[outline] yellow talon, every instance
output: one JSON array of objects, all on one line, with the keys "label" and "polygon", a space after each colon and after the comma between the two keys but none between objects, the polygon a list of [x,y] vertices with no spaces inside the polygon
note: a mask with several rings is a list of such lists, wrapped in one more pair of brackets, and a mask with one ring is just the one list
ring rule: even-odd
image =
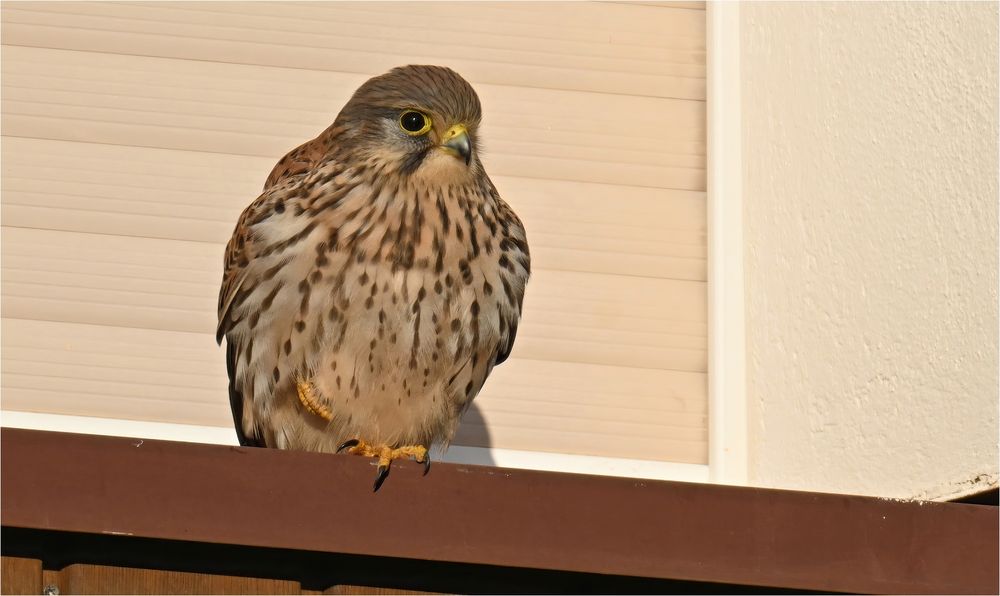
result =
[{"label": "yellow talon", "polygon": [[412,457],[417,463],[423,463],[427,459],[428,451],[426,447],[418,445],[413,446],[405,446],[392,450],[390,457],[390,459],[397,459],[407,457]]},{"label": "yellow talon", "polygon": [[377,491],[388,474],[391,463],[394,459],[413,458],[416,462],[424,464],[426,475],[430,465],[430,460],[427,447],[419,445],[405,446],[397,448],[391,448],[387,446],[373,446],[359,439],[352,439],[341,445],[337,452],[345,450],[351,454],[378,458],[378,469],[373,490]]},{"label": "yellow talon", "polygon": [[356,443],[352,442],[344,447],[350,454],[368,457],[377,457],[379,460],[379,465],[389,465],[393,460],[405,458],[413,458],[415,462],[422,463],[426,461],[428,452],[427,448],[419,445],[411,446],[405,446],[395,449],[385,446],[373,446],[359,439]]},{"label": "yellow talon", "polygon": [[300,401],[307,411],[324,419],[329,422],[333,419],[332,413],[330,409],[318,402],[314,395],[312,386],[309,382],[299,381],[297,384],[297,392]]},{"label": "yellow talon", "polygon": [[349,454],[359,455],[366,457],[373,457],[380,456],[382,450],[388,448],[382,447],[374,447],[361,440],[353,440],[345,443],[337,450],[339,451],[346,449]]}]

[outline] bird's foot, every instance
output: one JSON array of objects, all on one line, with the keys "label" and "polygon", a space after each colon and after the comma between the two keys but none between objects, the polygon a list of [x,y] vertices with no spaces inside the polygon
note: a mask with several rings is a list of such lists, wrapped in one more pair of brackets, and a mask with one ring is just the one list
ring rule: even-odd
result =
[{"label": "bird's foot", "polygon": [[420,445],[403,446],[396,448],[385,446],[375,446],[358,439],[352,439],[342,444],[338,449],[338,453],[345,450],[351,454],[378,458],[378,466],[376,479],[374,484],[373,492],[378,490],[388,475],[392,460],[410,458],[419,463],[424,463],[424,474],[428,473],[430,466],[429,450],[425,447]]},{"label": "bird's foot", "polygon": [[307,411],[324,419],[329,422],[333,417],[330,409],[318,401],[316,397],[311,383],[300,381],[297,384],[297,392],[300,401]]}]

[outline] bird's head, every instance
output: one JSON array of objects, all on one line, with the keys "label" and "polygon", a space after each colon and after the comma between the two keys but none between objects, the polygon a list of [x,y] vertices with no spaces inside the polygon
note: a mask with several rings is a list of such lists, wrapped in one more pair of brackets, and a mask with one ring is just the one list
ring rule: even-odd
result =
[{"label": "bird's head", "polygon": [[481,106],[477,94],[468,82],[451,69],[437,66],[411,65],[396,68],[387,73],[368,80],[354,94],[338,115],[335,126],[342,130],[350,146],[344,148],[381,169],[417,177],[431,177],[438,182],[445,180],[456,182],[474,178],[482,169],[477,150],[477,133],[481,117]]}]

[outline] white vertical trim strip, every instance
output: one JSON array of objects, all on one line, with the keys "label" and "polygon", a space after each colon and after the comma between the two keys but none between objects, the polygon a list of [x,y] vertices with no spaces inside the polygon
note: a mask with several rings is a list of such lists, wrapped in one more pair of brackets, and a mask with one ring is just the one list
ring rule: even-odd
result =
[{"label": "white vertical trim strip", "polygon": [[740,9],[739,2],[709,1],[706,7],[707,44],[708,234],[709,326],[709,463],[712,482],[732,484],[747,484],[748,446],[745,360],[746,356],[745,335],[742,214],[742,158],[740,43]]},{"label": "white vertical trim strip", "polygon": [[[452,446],[441,460],[452,463],[625,477],[693,482],[709,482],[709,467],[704,465],[526,451],[505,449]],[[148,439],[228,445],[237,445],[235,432],[230,428],[67,415],[3,410],[0,414],[0,426],[4,427]]]}]

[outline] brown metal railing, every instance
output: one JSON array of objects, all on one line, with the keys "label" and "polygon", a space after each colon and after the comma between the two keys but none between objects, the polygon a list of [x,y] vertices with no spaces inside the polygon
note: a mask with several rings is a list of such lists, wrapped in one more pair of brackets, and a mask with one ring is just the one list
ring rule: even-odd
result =
[{"label": "brown metal railing", "polygon": [[[224,561],[256,561],[254,569],[236,569],[235,574],[301,580],[303,586],[324,589],[324,582],[358,583],[360,569],[383,580],[379,585],[440,591],[563,591],[561,587],[593,586],[596,591],[672,591],[737,591],[754,587],[869,593],[996,593],[998,578],[997,508],[977,505],[904,502],[854,496],[604,477],[436,463],[426,477],[417,463],[397,462],[381,491],[371,493],[372,463],[358,457],[7,429],[2,429],[2,495],[3,555],[39,558],[48,569],[77,562],[143,566],[136,558],[145,552],[147,561],[188,560],[199,572],[234,574]],[[103,553],[103,560],[82,560],[88,548]],[[323,578],[314,575],[324,566],[333,566]]]}]

